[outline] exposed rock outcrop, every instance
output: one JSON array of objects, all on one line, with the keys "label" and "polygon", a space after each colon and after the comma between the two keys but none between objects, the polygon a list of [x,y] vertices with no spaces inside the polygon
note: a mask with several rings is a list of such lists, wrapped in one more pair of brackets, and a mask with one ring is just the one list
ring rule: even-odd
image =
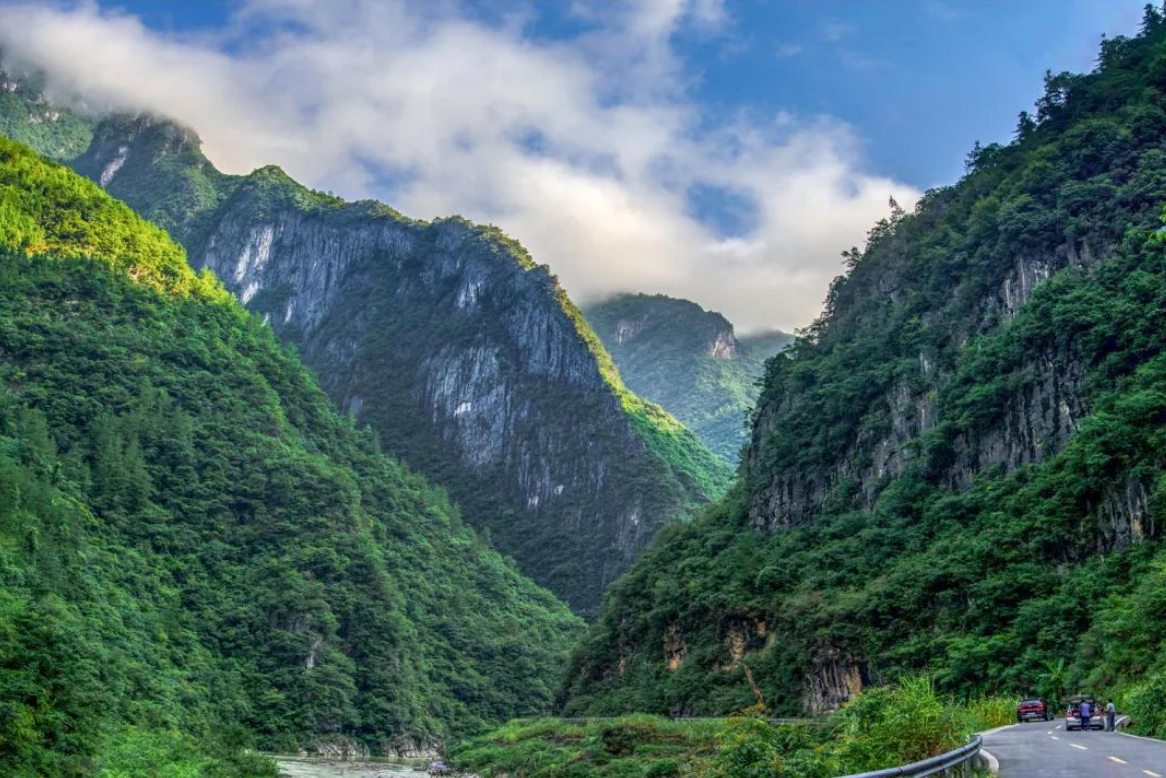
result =
[{"label": "exposed rock outcrop", "polygon": [[[808,523],[837,489],[851,492],[857,507],[871,509],[888,479],[901,475],[918,454],[917,439],[945,416],[940,398],[956,376],[938,368],[926,354],[919,353],[917,373],[895,380],[868,412],[869,423],[862,425],[849,445],[829,467],[783,467],[769,472],[766,443],[781,418],[803,400],[792,391],[758,410],[746,466],[759,480],[750,498],[754,527],[765,530]],[[1023,465],[1039,463],[1063,448],[1088,410],[1083,396],[1084,362],[1078,354],[1045,352],[1033,354],[1023,372],[1013,376],[1008,394],[995,403],[1000,410],[978,428],[961,432],[953,443],[951,461],[944,464],[938,479],[948,487],[961,491],[971,488],[978,474],[995,467],[1008,473]],[[1098,257],[1086,247],[1056,251],[1057,261],[1018,258],[999,286],[982,300],[976,318],[984,330],[1010,321],[1029,300],[1036,285],[1056,269],[1092,264]],[[969,335],[954,329],[951,347],[957,349],[967,342]]]},{"label": "exposed rock outcrop", "polygon": [[836,710],[862,691],[866,682],[863,665],[852,661],[832,656],[833,652],[825,652],[816,659],[814,670],[806,676],[803,686],[802,708],[809,713],[818,715],[831,712]]},{"label": "exposed rock outcrop", "polygon": [[[523,570],[585,612],[596,606],[605,587],[630,564],[662,525],[719,492],[729,473],[692,434],[624,390],[603,351],[547,267],[536,265],[521,247],[497,231],[454,218],[425,223],[408,219],[376,202],[349,203],[302,188],[276,168],[263,168],[246,177],[223,177],[202,157],[193,131],[149,117],[120,117],[103,122],[77,168],[173,231],[187,247],[192,266],[211,270],[284,340],[295,344],[340,406],[378,431],[386,447],[449,489],[473,524],[490,529],[496,545],[516,558]],[[170,195],[160,208],[146,197],[160,187]],[[681,459],[670,460],[669,449],[685,452]]]}]

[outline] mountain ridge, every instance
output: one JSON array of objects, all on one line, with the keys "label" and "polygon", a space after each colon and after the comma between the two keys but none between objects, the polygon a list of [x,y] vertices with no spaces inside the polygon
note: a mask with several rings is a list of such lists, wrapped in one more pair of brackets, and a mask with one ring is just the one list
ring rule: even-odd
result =
[{"label": "mountain ridge", "polygon": [[965,697],[1001,692],[1059,698],[1071,685],[1122,694],[1147,715],[1166,678],[1161,619],[1146,618],[1161,580],[1166,464],[1161,455],[1166,426],[1164,235],[1166,100],[1160,66],[1166,49],[1166,21],[1151,7],[1139,36],[1104,39],[1096,70],[1084,75],[1049,73],[1034,115],[1022,112],[1013,143],[974,148],[960,182],[925,194],[912,213],[894,212],[871,229],[864,251],[851,251],[848,272],[831,285],[824,314],[788,350],[769,361],[740,476],[727,498],[689,525],[670,529],[613,589],[576,659],[559,701],[572,716],[634,711],[717,716],[764,701],[776,713],[834,710],[867,686],[914,673],[930,674],[942,691]]},{"label": "mountain ridge", "polygon": [[14,717],[1,724],[0,759],[17,776],[139,770],[132,760],[150,758],[152,768],[182,774],[269,776],[266,760],[242,754],[243,747],[424,753],[451,735],[547,708],[564,654],[581,624],[560,600],[528,580],[464,524],[448,496],[379,451],[377,439],[337,412],[303,365],[208,272],[194,273],[177,243],[88,180],[0,138],[0,464],[0,646],[7,668],[0,691]]},{"label": "mountain ridge", "polygon": [[792,342],[792,336],[777,330],[738,337],[732,324],[720,314],[702,309],[697,303],[661,295],[623,294],[586,306],[583,312],[615,361],[625,382],[635,393],[661,405],[702,438],[708,447],[733,466],[746,439],[745,424],[759,389],[755,385],[764,372],[764,362]]},{"label": "mountain ridge", "polygon": [[195,131],[149,115],[114,115],[97,123],[88,150],[73,161],[74,167],[172,233],[187,249],[192,266],[211,268],[248,307],[266,318],[282,340],[295,344],[339,406],[379,432],[386,448],[450,491],[469,519],[536,580],[562,595],[581,613],[593,612],[605,587],[645,548],[658,529],[722,492],[730,470],[667,413],[626,390],[603,347],[549,270],[497,228],[474,225],[458,216],[422,223],[374,201],[349,202],[304,188],[271,165],[241,177],[221,174],[203,157]]}]

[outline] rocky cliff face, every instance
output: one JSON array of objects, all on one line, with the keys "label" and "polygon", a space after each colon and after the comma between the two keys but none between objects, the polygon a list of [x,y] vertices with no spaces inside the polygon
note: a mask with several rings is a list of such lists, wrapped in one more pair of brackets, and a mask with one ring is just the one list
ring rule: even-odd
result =
[{"label": "rocky cliff face", "polygon": [[692,434],[624,389],[597,341],[546,267],[536,265],[519,245],[497,231],[454,218],[422,224],[375,202],[348,203],[304,189],[274,167],[241,178],[222,176],[202,157],[193,131],[147,117],[119,117],[99,125],[93,145],[76,163],[77,169],[172,231],[186,245],[192,266],[212,270],[254,312],[261,315],[282,339],[295,344],[340,406],[378,431],[385,446],[450,490],[472,524],[489,529],[498,547],[514,556],[523,570],[585,612],[597,605],[604,588],[632,562],[660,527],[718,493],[727,472]]},{"label": "rocky cliff face", "polygon": [[[754,484],[751,506],[754,526],[766,530],[810,522],[836,488],[849,489],[862,509],[872,510],[882,489],[894,478],[904,474],[919,454],[918,439],[944,421],[944,405],[937,399],[953,390],[957,372],[937,366],[934,354],[906,355],[900,374],[872,398],[851,442],[829,463],[773,469],[767,461],[767,445],[784,415],[795,413],[803,397],[791,391],[760,406],[752,429],[747,471]],[[1088,411],[1084,390],[1085,357],[1068,351],[1043,351],[1029,355],[1010,378],[1004,393],[983,416],[974,430],[960,430],[951,441],[951,452],[934,476],[952,490],[963,491],[972,487],[977,475],[989,471],[1008,474],[1023,466],[1041,463],[1064,447]],[[1016,257],[998,282],[988,287],[964,321],[953,324],[942,309],[933,313],[940,335],[940,349],[951,361],[972,338],[1008,324],[1025,307],[1037,285],[1053,273],[1091,267],[1098,254],[1085,245],[1078,250],[1063,247],[1048,258]]]},{"label": "rocky cliff face", "polygon": [[764,361],[792,342],[792,336],[776,331],[738,338],[731,323],[718,313],[705,311],[693,302],[658,295],[628,294],[587,307],[584,312],[620,370],[621,377],[634,392],[664,407],[692,430],[717,454],[734,465],[746,440],[746,419],[758,392],[756,383],[764,371]]}]

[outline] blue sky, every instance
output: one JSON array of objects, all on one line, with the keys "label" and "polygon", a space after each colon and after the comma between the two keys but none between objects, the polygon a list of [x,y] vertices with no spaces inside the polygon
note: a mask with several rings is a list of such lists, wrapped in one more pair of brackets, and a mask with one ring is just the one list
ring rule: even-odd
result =
[{"label": "blue sky", "polygon": [[1090,70],[1101,36],[1137,32],[1141,2],[720,2],[716,0],[654,0],[634,3],[364,2],[335,0],[315,3],[125,2],[0,5],[0,48],[13,61],[44,69],[55,92],[119,110],[148,110],[178,119],[197,129],[212,162],[238,174],[274,162],[306,184],[351,198],[376,197],[419,219],[456,213],[503,227],[557,273],[572,296],[583,301],[622,291],[660,292],[690,299],[724,313],[746,330],[806,325],[817,313],[844,249],[861,244],[869,226],[887,213],[891,195],[908,207],[925,189],[957,180],[973,142],[1009,141],[1018,111],[1029,108],[1041,90],[1044,70]]},{"label": "blue sky", "polygon": [[[728,22],[718,31],[681,32],[677,37],[677,52],[691,72],[691,93],[714,112],[777,111],[830,114],[857,127],[873,166],[923,189],[955,180],[962,171],[962,157],[975,141],[1008,140],[1018,111],[1029,108],[1039,93],[1045,69],[1083,71],[1092,68],[1100,36],[1135,33],[1145,0],[1022,0],[1015,2],[913,0],[785,2],[737,2],[726,5]],[[207,30],[225,25],[233,10],[231,2],[181,0],[177,2],[105,2],[136,15],[153,28],[172,31]],[[563,3],[530,5],[532,36],[567,38],[589,24]],[[487,18],[499,15],[498,4],[477,3],[473,10]]]}]

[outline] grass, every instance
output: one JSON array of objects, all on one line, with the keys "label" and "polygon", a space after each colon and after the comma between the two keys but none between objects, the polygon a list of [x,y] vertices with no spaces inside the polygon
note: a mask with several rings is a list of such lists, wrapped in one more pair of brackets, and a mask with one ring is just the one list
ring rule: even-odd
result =
[{"label": "grass", "polygon": [[449,757],[457,767],[490,776],[506,775],[525,778],[660,778],[703,774],[710,764],[729,724],[727,719],[672,720],[656,716],[635,715],[616,718],[578,720],[574,719],[540,719],[512,721],[500,728],[455,747]]},{"label": "grass", "polygon": [[937,694],[929,678],[908,678],[895,685],[869,688],[834,716],[781,724],[760,716],[676,720],[647,715],[586,719],[521,719],[453,747],[448,757],[456,768],[488,777],[537,778],[825,778],[896,766],[945,753],[966,744],[973,733],[1012,722],[1015,715],[1015,699],[989,696],[960,704]]},{"label": "grass", "polygon": [[994,696],[978,698],[970,701],[965,706],[973,721],[975,729],[980,732],[1015,723],[1016,719],[1017,703],[1015,698],[1009,697]]}]

